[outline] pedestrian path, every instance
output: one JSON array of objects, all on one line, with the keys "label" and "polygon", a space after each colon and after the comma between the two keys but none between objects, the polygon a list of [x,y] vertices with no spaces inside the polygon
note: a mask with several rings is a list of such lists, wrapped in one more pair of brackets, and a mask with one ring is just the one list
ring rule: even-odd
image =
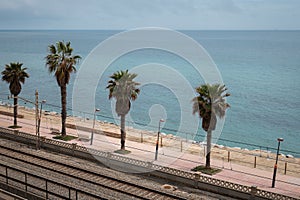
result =
[{"label": "pedestrian path", "polygon": [[[271,171],[267,171],[255,168],[248,167],[238,164],[212,158],[211,163],[213,167],[221,168],[222,170],[220,173],[213,175],[214,178],[240,184],[248,186],[256,186],[260,189],[290,196],[300,198],[300,178],[290,176],[277,173],[275,188],[271,188],[273,174]],[[191,169],[199,165],[204,165],[205,161],[205,157],[202,155],[196,155],[186,151],[182,152],[164,146],[159,148],[157,161],[155,158],[155,144],[143,143],[134,141],[126,140],[126,150],[128,150],[132,153],[124,155],[125,156],[136,159],[154,163],[159,165],[166,166],[190,172]],[[112,153],[120,148],[120,141],[118,138],[114,138],[99,134],[94,134],[93,145],[90,145],[90,141],[85,140],[81,141],[78,140],[69,142],[74,143],[91,148]],[[23,119],[19,119],[19,124],[23,127],[18,130],[28,133],[35,134],[35,130],[34,121],[31,119]],[[52,138],[53,136],[49,127],[46,122],[42,122],[40,132],[41,136],[48,138]],[[12,123],[12,119],[6,116],[0,115],[0,127],[9,127]],[[68,134],[77,136],[79,135],[89,138],[91,133],[72,129],[67,129]],[[52,124],[51,128],[61,129],[59,124]]]}]

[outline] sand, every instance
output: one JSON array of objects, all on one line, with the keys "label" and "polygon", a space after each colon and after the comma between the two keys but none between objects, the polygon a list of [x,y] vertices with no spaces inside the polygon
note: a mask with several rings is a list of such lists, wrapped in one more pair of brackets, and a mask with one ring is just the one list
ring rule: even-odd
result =
[{"label": "sand", "polygon": [[[219,160],[223,165],[226,163],[233,163],[253,168],[255,167],[267,171],[272,172],[273,170],[276,155],[270,152],[258,150],[252,150],[222,146],[223,145],[215,145],[212,150],[211,157],[212,160]],[[160,143],[163,147],[176,152],[186,152],[204,157],[205,153],[205,144],[201,144],[174,136],[170,134],[163,134]],[[295,177],[300,177],[300,158],[287,158],[283,155],[280,155],[278,165],[278,173],[285,174]],[[127,140],[151,145],[155,146],[157,135],[158,134],[150,131],[138,130],[130,127],[126,127],[127,135]],[[42,118],[42,124],[43,130],[49,133],[54,129],[60,129],[61,120],[60,115],[54,112],[47,112],[43,111]],[[20,106],[17,113],[23,115],[24,119],[19,119],[20,125],[22,125],[21,122],[32,125],[33,135],[35,132],[35,110]],[[95,121],[95,130],[99,130],[112,133],[118,136],[120,133],[119,128],[120,127],[114,124],[100,121]],[[67,117],[67,123],[89,128],[91,128],[94,121],[77,117]],[[8,106],[0,106],[0,111],[13,112],[12,108]],[[0,120],[7,120],[11,121],[11,126],[13,122],[11,116],[4,115],[0,115],[2,119]],[[75,131],[68,128],[66,133],[78,136]],[[80,143],[79,139],[74,142]],[[82,138],[81,134],[78,138]]]}]

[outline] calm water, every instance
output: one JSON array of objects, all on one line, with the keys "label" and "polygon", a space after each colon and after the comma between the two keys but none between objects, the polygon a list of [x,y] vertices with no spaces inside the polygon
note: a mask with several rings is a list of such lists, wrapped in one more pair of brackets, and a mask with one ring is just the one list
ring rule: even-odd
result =
[{"label": "calm water", "polygon": [[[274,148],[277,144],[276,137],[282,137],[286,140],[281,144],[283,149],[291,151],[286,153],[300,156],[300,145],[300,93],[299,89],[300,83],[299,79],[300,71],[300,31],[184,31],[183,32],[197,41],[207,50],[219,68],[224,82],[229,89],[231,96],[228,100],[232,107],[228,111],[221,138],[218,143],[230,146],[239,146],[253,149],[261,146]],[[60,40],[71,41],[75,53],[81,55],[84,59],[96,45],[119,31],[0,31],[0,67],[10,62],[23,62],[31,76],[23,87],[21,96],[33,100],[35,88],[39,90],[41,99],[47,99],[46,109],[53,110],[59,112],[59,108],[53,106],[60,106],[60,92],[55,79],[46,71],[44,58],[47,54],[47,46]],[[186,67],[187,63],[166,52],[148,49],[131,53],[115,61],[105,73],[104,78],[100,80],[96,95],[96,106],[102,110],[98,119],[115,122],[112,118],[111,103],[107,98],[108,92],[105,88],[109,75],[119,69],[130,69],[134,66],[151,62],[161,63],[173,67],[177,70],[195,87],[203,83],[202,79]],[[168,114],[168,119],[164,126],[164,132],[169,133],[177,132],[181,113],[177,110],[179,102],[171,91],[158,85],[149,85],[143,87],[139,98],[133,105],[131,113],[132,120],[136,123],[144,125],[151,123],[148,113],[151,106],[158,104],[162,105]],[[8,86],[0,82],[0,97],[3,102],[7,102]],[[72,87],[75,76],[74,74],[68,89],[68,107],[71,108]],[[196,140],[203,140],[204,133],[200,126]],[[158,128],[149,125],[145,129],[154,130]],[[259,146],[250,146],[242,143],[254,144]],[[231,142],[231,140],[241,142],[240,144]],[[129,127],[134,123],[128,122]]]}]

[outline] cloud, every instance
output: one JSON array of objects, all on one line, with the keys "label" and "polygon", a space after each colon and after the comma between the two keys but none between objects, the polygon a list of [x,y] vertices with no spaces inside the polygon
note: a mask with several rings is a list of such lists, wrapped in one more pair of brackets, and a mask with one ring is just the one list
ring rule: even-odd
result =
[{"label": "cloud", "polygon": [[300,1],[294,0],[210,0],[126,0],[62,0],[0,0],[0,29],[6,29],[10,28],[19,29],[120,29],[127,29],[145,26],[159,26],[177,29],[288,29],[300,29],[300,13],[297,11],[300,6]]},{"label": "cloud", "polygon": [[7,0],[2,0],[0,3],[0,10],[16,11],[20,9],[25,5],[29,3],[28,2],[24,0],[15,1]]},{"label": "cloud", "polygon": [[232,0],[216,0],[212,1],[208,1],[207,4],[207,10],[215,12],[231,13],[240,13],[241,10],[238,4]]}]

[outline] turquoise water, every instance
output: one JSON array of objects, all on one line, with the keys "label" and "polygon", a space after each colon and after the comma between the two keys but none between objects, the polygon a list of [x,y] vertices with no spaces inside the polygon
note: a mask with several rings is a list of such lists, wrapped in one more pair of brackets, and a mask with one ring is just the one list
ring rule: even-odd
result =
[{"label": "turquoise water", "polygon": [[[276,138],[282,136],[285,140],[282,144],[282,149],[288,150],[284,153],[300,156],[300,139],[300,93],[299,89],[300,83],[299,79],[300,71],[300,31],[182,31],[197,41],[206,49],[215,62],[231,95],[228,99],[231,106],[227,113],[226,120],[221,137],[218,143],[230,146],[238,146],[252,149],[269,147],[269,149],[276,148],[277,143]],[[59,111],[60,101],[60,92],[55,79],[46,71],[44,58],[47,54],[47,46],[59,40],[71,41],[75,53],[81,55],[84,59],[97,44],[119,31],[0,31],[0,66],[16,61],[23,62],[31,76],[23,87],[21,96],[33,100],[35,88],[39,90],[40,99],[47,99],[46,109]],[[103,120],[114,122],[111,106],[111,102],[107,98],[108,92],[105,88],[109,75],[119,69],[128,69],[141,64],[153,62],[160,63],[170,66],[177,70],[195,87],[204,82],[191,68],[186,67],[188,63],[167,52],[150,49],[144,49],[126,55],[112,63],[100,81],[96,93],[96,107],[101,108],[101,114],[96,118]],[[126,123],[130,126],[137,124],[147,125],[150,121],[148,113],[152,105],[158,104],[162,105],[168,114],[168,119],[164,125],[163,132],[174,133],[178,128],[180,121],[179,103],[170,90],[159,85],[148,85],[143,87],[138,100],[133,105],[131,112],[132,122]],[[8,86],[0,82],[0,97],[3,102],[7,102]],[[75,74],[68,88],[68,107],[71,108],[72,89]],[[202,140],[205,134],[200,126],[196,140]],[[145,126],[145,129],[157,131],[157,127]],[[30,105],[25,104],[29,107],[34,107]]]}]

